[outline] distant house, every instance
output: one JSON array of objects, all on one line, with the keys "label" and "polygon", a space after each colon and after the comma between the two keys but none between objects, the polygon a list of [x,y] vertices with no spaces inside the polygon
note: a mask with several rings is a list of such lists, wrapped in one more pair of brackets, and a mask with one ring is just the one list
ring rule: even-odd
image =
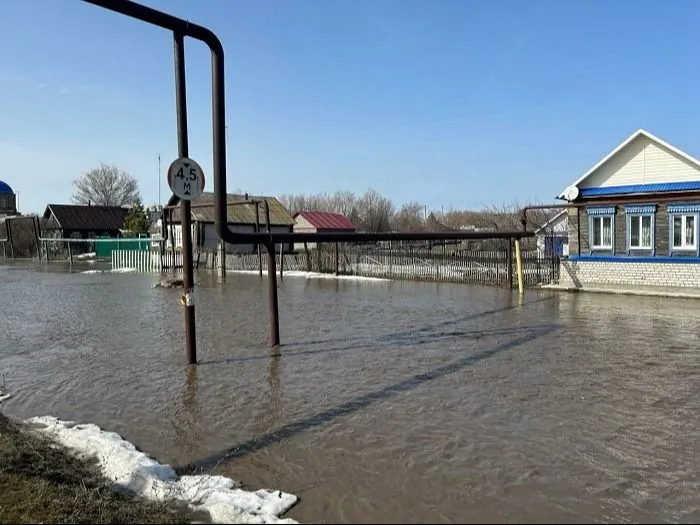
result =
[{"label": "distant house", "polygon": [[[269,196],[250,196],[234,194],[227,194],[227,221],[230,228],[234,231],[242,233],[253,233],[256,229],[256,207],[253,201],[259,201],[257,222],[261,232],[266,230],[264,201],[269,205],[271,231],[279,233],[292,232],[295,222],[292,216],[277,198]],[[211,251],[217,250],[220,240],[215,228],[214,192],[204,192],[200,197],[192,202],[191,214],[192,226],[192,238],[193,246]],[[168,239],[167,246],[172,246],[173,239],[176,250],[182,248],[182,236],[180,208],[166,210],[166,223]],[[226,253],[252,253],[254,249],[252,244],[238,245],[232,245],[226,244]],[[169,207],[179,203],[179,199],[173,196],[168,203]],[[284,246],[285,251],[292,251],[292,244]],[[172,222],[172,239],[169,229]]]},{"label": "distant house", "polygon": [[[299,211],[294,216],[295,224],[292,230],[297,233],[333,233],[342,232],[349,233],[357,231],[355,226],[344,214],[330,212],[308,211]],[[298,251],[304,249],[304,243],[299,243],[293,247]],[[316,247],[316,243],[307,243],[307,248],[312,249]]]},{"label": "distant house", "polygon": [[569,259],[562,264],[561,281],[578,287],[590,283],[598,283],[679,286],[700,286],[700,160],[640,128],[561,192],[558,198],[569,202]]},{"label": "distant house", "polygon": [[57,238],[88,239],[108,237],[115,238],[120,237],[124,222],[129,212],[128,208],[113,206],[83,205],[48,204],[43,214],[42,229],[42,236]]},{"label": "distant house", "polygon": [[567,210],[562,210],[544,224],[535,230],[537,252],[540,257],[564,256],[568,254],[568,214]]}]

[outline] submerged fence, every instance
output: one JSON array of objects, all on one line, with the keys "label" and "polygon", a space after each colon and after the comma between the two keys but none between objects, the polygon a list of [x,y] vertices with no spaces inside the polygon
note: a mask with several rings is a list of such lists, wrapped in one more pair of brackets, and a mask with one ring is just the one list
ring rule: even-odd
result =
[{"label": "submerged fence", "polygon": [[[517,275],[514,257],[510,258],[507,249],[490,251],[466,250],[451,246],[437,246],[432,249],[424,248],[413,249],[405,245],[397,249],[339,243],[320,245],[314,249],[298,251],[294,253],[276,254],[276,266],[282,276],[289,271],[298,271],[385,278],[404,280],[420,280],[471,283],[506,286],[512,281],[517,286]],[[141,271],[157,271],[173,268],[173,254],[175,270],[182,267],[182,252],[166,250],[161,257],[160,251],[123,253],[115,249],[112,253],[113,269],[131,268]],[[559,257],[544,257],[533,251],[527,251],[522,253],[524,285],[528,286],[559,282]],[[267,272],[267,253],[259,257],[257,253],[235,254],[228,253],[225,257],[224,267],[230,271]],[[194,257],[195,265],[200,269],[219,269],[220,262],[217,252],[197,252]]]}]

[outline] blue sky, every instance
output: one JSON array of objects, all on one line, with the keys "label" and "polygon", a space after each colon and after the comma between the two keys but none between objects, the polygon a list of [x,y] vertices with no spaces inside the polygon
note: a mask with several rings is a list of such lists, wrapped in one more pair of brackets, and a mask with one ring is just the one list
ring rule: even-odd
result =
[{"label": "blue sky", "polygon": [[[293,0],[149,0],[146,4],[212,28],[222,39],[226,53],[228,148],[228,188],[270,194],[376,189],[399,203],[416,200],[434,209],[471,208],[515,201],[553,202],[554,196],[640,126],[692,154],[700,156],[700,78],[696,56],[700,41],[697,26],[700,4],[693,0],[627,2],[567,0],[498,1],[444,0]],[[75,0],[3,1],[3,30],[0,34],[0,177],[18,191],[21,212],[41,212],[47,202],[69,202],[73,179],[101,162],[117,165],[137,177],[146,205],[170,196],[164,175],[168,163],[176,157],[172,40],[167,32]],[[190,154],[211,175],[210,55],[203,44],[187,40]],[[162,159],[162,173],[158,173],[158,154]]]}]

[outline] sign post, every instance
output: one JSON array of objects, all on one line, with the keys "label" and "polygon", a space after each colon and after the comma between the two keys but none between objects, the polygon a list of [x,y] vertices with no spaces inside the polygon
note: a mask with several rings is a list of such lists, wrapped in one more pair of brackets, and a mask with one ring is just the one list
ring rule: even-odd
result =
[{"label": "sign post", "polygon": [[178,151],[179,157],[170,165],[167,175],[168,184],[173,192],[181,201],[182,256],[183,272],[183,283],[185,291],[183,298],[185,314],[185,342],[187,359],[189,364],[197,364],[195,315],[193,263],[190,201],[195,199],[201,195],[205,185],[204,174],[200,166],[188,157],[188,136],[184,49],[184,34],[178,31],[174,31],[174,56],[176,95],[176,106],[178,137]]}]

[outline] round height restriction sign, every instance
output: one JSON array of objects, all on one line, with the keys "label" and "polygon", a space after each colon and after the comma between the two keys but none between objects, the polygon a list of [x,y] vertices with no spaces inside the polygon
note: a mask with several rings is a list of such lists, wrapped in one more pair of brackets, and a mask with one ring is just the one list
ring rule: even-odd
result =
[{"label": "round height restriction sign", "polygon": [[177,197],[183,200],[195,200],[202,194],[205,184],[205,179],[203,169],[193,160],[186,157],[182,157],[175,160],[170,166],[167,173],[167,179],[170,188]]}]

